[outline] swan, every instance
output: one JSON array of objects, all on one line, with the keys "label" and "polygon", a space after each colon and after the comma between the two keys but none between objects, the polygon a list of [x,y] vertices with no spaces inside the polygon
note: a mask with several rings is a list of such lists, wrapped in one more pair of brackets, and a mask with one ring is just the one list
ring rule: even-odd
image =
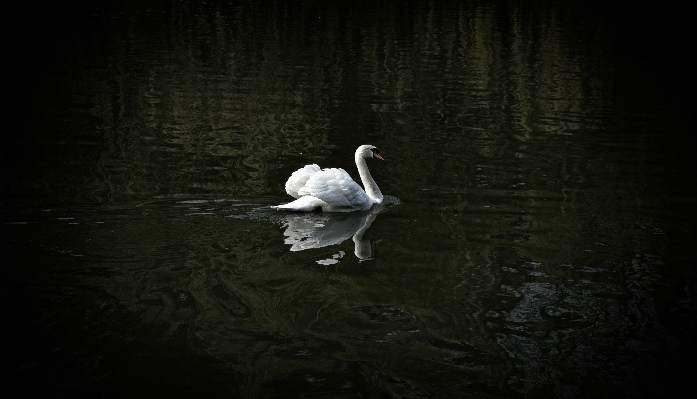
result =
[{"label": "swan", "polygon": [[339,212],[362,211],[370,209],[373,204],[379,204],[383,202],[383,196],[368,169],[365,158],[374,158],[384,161],[377,147],[370,145],[362,145],[355,151],[355,161],[365,190],[358,185],[349,175],[346,171],[340,168],[329,168],[321,169],[317,164],[307,165],[293,173],[285,184],[286,193],[298,199],[289,203],[272,207],[278,210],[305,211],[313,211],[319,208],[325,212]]}]

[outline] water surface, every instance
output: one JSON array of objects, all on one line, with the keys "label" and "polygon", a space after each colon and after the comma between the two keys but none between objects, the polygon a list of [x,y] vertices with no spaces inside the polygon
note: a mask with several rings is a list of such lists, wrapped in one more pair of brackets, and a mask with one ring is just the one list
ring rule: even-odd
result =
[{"label": "water surface", "polygon": [[[500,398],[657,397],[683,387],[695,373],[695,177],[690,99],[693,77],[682,54],[666,50],[667,40],[682,42],[681,23],[664,25],[667,12],[636,4],[629,14],[600,5],[542,3],[376,2],[175,2],[3,5],[2,66],[2,386],[50,396],[346,397]],[[352,152],[360,144],[376,144],[387,161],[368,164],[388,203],[368,212],[345,215],[281,213],[268,207],[290,201],[283,188],[289,174],[306,164],[343,168],[357,178]]]}]

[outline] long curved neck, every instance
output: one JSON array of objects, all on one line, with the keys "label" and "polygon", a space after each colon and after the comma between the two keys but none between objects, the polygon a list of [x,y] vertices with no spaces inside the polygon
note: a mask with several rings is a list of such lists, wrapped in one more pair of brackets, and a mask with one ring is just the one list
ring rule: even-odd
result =
[{"label": "long curved neck", "polygon": [[366,162],[364,158],[357,153],[355,156],[355,162],[357,166],[361,180],[363,184],[365,191],[370,198],[376,203],[382,203],[383,199],[383,195],[375,182],[372,177],[370,173]]}]

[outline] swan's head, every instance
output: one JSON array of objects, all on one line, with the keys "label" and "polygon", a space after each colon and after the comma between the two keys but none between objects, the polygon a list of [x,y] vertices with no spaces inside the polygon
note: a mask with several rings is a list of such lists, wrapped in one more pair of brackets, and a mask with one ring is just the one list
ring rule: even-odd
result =
[{"label": "swan's head", "polygon": [[378,148],[372,145],[361,145],[356,151],[356,157],[365,158],[375,158],[384,161],[384,159],[379,153]]}]

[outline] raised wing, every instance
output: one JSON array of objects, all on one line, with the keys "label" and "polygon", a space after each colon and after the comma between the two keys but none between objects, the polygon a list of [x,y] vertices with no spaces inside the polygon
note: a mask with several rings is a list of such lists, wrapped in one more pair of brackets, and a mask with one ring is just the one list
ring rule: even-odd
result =
[{"label": "raised wing", "polygon": [[306,183],[313,174],[321,171],[320,167],[316,164],[310,164],[312,165],[307,165],[300,169],[292,173],[285,185],[286,192],[290,195],[295,198],[299,198],[302,196],[298,192]]},{"label": "raised wing", "polygon": [[329,204],[334,208],[347,208],[362,209],[373,204],[364,191],[342,168],[328,168],[311,175],[303,187],[298,190],[299,196],[309,195],[317,198]]}]

